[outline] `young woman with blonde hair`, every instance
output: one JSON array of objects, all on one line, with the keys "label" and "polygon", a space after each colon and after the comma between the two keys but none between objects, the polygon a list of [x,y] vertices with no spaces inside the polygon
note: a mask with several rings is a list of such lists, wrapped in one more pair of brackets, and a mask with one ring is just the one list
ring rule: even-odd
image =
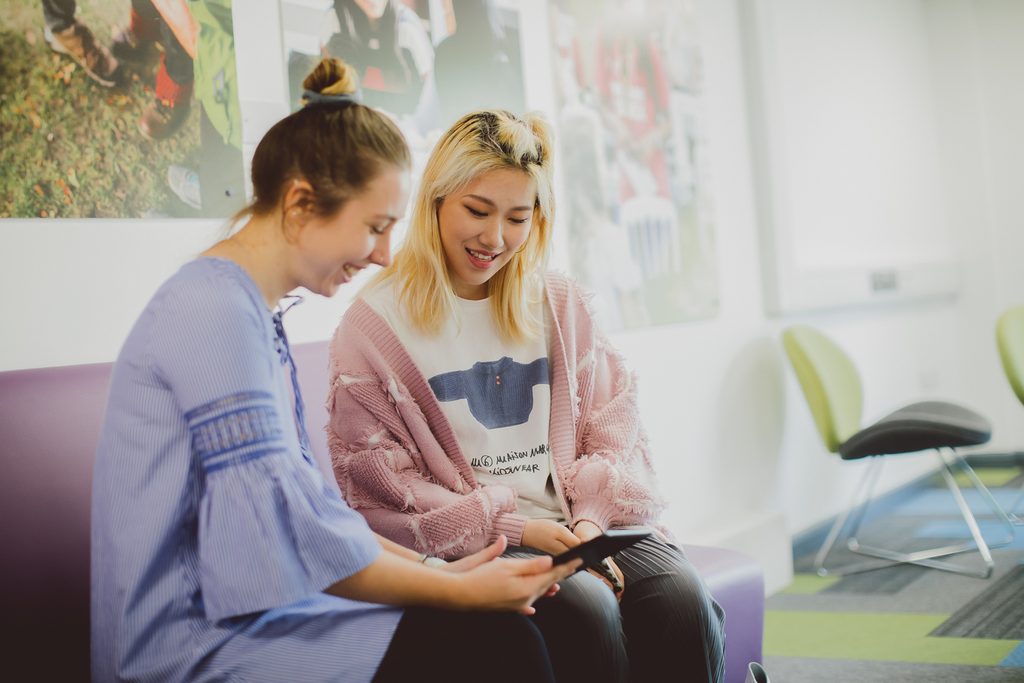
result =
[{"label": "young woman with blonde hair", "polygon": [[[332,343],[329,441],[335,473],[345,497],[379,534],[424,554],[454,561],[505,535],[515,556],[557,554],[614,527],[655,526],[663,503],[655,491],[646,438],[638,416],[634,380],[621,358],[596,327],[579,288],[566,278],[545,272],[554,216],[552,141],[548,126],[540,117],[493,110],[464,115],[440,140],[427,163],[403,247],[346,312]],[[542,601],[532,618],[543,633],[558,681],[721,681],[723,665],[722,613],[681,551],[661,531],[613,557],[607,578],[582,572],[563,582],[558,595]],[[505,661],[514,654],[496,642],[494,656]]]},{"label": "young woman with blonde hair", "polygon": [[[390,119],[358,103],[351,71],[336,60],[324,60],[306,80],[306,106],[274,125],[258,145],[252,162],[253,202],[239,217],[243,227],[184,266],[158,290],[132,330],[116,362],[94,475],[92,522],[92,668],[95,681],[336,681],[392,683],[409,681],[410,670],[451,681],[476,681],[491,662],[486,649],[495,638],[516,649],[517,660],[483,678],[508,682],[553,681],[546,645],[528,616],[533,602],[570,571],[542,561],[495,559],[506,548],[503,537],[441,570],[422,564],[420,554],[375,535],[324,479],[311,454],[295,367],[282,323],[282,298],[297,286],[328,297],[363,267],[390,263],[390,230],[406,209],[410,155],[404,140]],[[436,655],[452,636],[468,647],[463,659],[474,671],[449,671]]]}]

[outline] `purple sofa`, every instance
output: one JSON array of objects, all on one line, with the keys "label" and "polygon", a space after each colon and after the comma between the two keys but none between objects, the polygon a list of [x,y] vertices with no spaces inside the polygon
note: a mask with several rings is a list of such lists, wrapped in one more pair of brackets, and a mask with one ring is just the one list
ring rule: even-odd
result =
[{"label": "purple sofa", "polygon": [[[111,366],[107,363],[5,372],[0,373],[0,446],[4,458],[0,499],[0,547],[3,553],[0,578],[5,639],[4,669],[8,680],[88,681],[89,677],[89,527],[92,466],[103,414]],[[739,553],[718,548],[687,546],[686,550],[726,613],[727,683],[743,683],[748,662],[761,660],[764,602],[762,570],[754,561]],[[317,459],[331,481],[323,424],[326,419],[321,398],[327,393],[326,342],[295,345],[294,350]]]}]

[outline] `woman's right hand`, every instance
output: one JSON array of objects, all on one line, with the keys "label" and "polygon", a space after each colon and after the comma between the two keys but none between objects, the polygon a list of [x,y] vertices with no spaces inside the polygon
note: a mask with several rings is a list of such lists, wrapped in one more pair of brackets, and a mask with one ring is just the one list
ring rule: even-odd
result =
[{"label": "woman's right hand", "polygon": [[553,593],[552,587],[559,581],[571,575],[583,560],[577,560],[559,565],[553,565],[551,556],[538,556],[531,559],[495,558],[457,576],[462,584],[460,594],[461,607],[472,610],[512,610],[529,616],[535,613],[532,603],[541,597]]},{"label": "woman's right hand", "polygon": [[580,539],[564,526],[551,520],[541,519],[531,519],[526,522],[522,535],[522,545],[534,548],[553,555],[557,555],[581,543]]},{"label": "woman's right hand", "polygon": [[556,566],[548,555],[527,559],[495,557],[504,550],[506,542],[503,536],[497,542],[477,553],[445,567],[446,571],[425,566],[386,548],[375,560],[361,570],[329,586],[326,593],[354,600],[404,606],[421,605],[451,609],[478,610],[513,610],[527,615],[535,613],[532,604],[538,598],[557,590],[556,583],[572,574],[581,563],[579,559]]}]

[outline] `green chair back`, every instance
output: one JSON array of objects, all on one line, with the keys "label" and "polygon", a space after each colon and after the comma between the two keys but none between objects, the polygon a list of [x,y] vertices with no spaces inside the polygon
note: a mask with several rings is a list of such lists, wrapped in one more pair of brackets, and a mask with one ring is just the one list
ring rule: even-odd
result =
[{"label": "green chair back", "polygon": [[996,328],[997,343],[1003,367],[1013,390],[1022,403],[1024,403],[1024,306],[1018,306],[1008,310],[999,318]]},{"label": "green chair back", "polygon": [[837,452],[840,445],[860,430],[862,411],[862,387],[858,372],[849,357],[830,339],[813,328],[801,325],[788,328],[783,332],[783,345],[796,374],[822,439],[830,452]]}]

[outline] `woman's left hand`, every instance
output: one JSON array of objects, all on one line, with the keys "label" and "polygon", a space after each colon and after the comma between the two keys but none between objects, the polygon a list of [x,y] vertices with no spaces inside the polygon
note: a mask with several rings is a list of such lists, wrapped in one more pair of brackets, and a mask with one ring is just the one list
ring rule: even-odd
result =
[{"label": "woman's left hand", "polygon": [[[437,569],[453,573],[461,573],[469,571],[480,565],[499,557],[505,550],[507,546],[507,538],[502,534],[494,543],[475,553],[447,563]],[[549,597],[555,594],[560,589],[557,583],[550,586],[544,597]]]},{"label": "woman's left hand", "polygon": [[[602,529],[594,523],[588,520],[580,520],[571,531],[582,541],[585,542],[603,534]],[[615,594],[620,601],[624,590],[625,583],[623,574],[612,559],[608,557],[607,562],[610,566],[615,574],[618,578],[619,585],[623,586],[623,590],[616,591],[611,581],[600,572],[594,569],[587,570],[595,576],[603,581]]]},{"label": "woman's left hand", "polygon": [[490,561],[498,557],[503,553],[507,546],[507,541],[506,537],[502,535],[492,543],[478,552],[472,554],[450,562],[438,568],[444,571],[455,573],[460,573],[469,571],[480,565]]}]

